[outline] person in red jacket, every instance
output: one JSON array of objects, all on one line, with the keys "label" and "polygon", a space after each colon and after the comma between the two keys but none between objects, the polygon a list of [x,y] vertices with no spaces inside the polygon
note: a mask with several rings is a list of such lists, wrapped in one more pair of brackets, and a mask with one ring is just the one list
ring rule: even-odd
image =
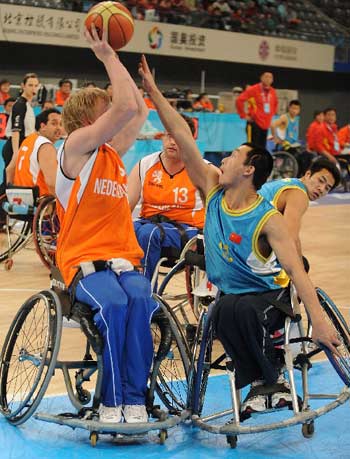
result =
[{"label": "person in red jacket", "polygon": [[324,112],[320,110],[316,110],[314,113],[314,117],[313,120],[309,126],[308,126],[306,134],[306,143],[307,151],[311,152],[315,151],[315,140],[317,137],[317,132],[322,126],[324,122]]},{"label": "person in red jacket", "polygon": [[340,146],[341,151],[342,151],[346,148],[347,150],[350,146],[350,123],[343,127],[338,131],[338,135]]},{"label": "person in red jacket", "polygon": [[336,123],[336,108],[331,107],[324,110],[324,123],[321,124],[320,128],[315,131],[315,135],[314,142],[312,150],[321,155],[326,157],[330,160],[335,163],[337,162],[335,157],[340,154],[340,148],[338,134],[338,129]]},{"label": "person in red jacket", "polygon": [[[260,78],[260,83],[248,87],[236,100],[237,111],[240,117],[247,120],[247,141],[264,148],[266,147],[267,134],[273,117],[276,114],[278,106],[278,100],[275,89],[272,87],[273,79],[273,74],[269,72],[264,72]],[[246,114],[244,105],[248,101],[248,114]]]}]

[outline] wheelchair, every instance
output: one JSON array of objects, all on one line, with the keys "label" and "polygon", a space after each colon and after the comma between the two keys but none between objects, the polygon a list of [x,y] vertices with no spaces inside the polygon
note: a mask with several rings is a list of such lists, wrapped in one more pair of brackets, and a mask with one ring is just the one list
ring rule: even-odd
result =
[{"label": "wheelchair", "polygon": [[[180,327],[183,331],[189,347],[191,347],[200,314],[203,308],[205,310],[215,297],[217,291],[216,287],[208,281],[205,271],[204,246],[203,233],[199,233],[187,242],[181,251],[170,248],[166,248],[162,249],[161,257],[156,267],[152,281],[152,286],[159,284],[157,291],[158,295],[165,300],[171,305],[172,311],[176,317]],[[169,268],[165,273],[164,268]],[[185,285],[185,291],[182,290]]]},{"label": "wheelchair", "polygon": [[0,238],[0,262],[4,262],[4,266],[6,270],[10,270],[13,265],[13,255],[26,246],[33,240],[37,252],[44,265],[48,268],[55,264],[56,241],[59,228],[58,220],[56,214],[56,202],[54,197],[50,195],[39,197],[39,191],[37,187],[32,188],[30,187],[8,186],[5,194],[0,197],[0,219],[1,223]]},{"label": "wheelchair", "polygon": [[[189,351],[174,319],[172,310],[158,295],[154,296],[160,307],[153,315],[151,326],[155,349],[151,373],[149,379],[146,407],[149,414],[155,421],[133,424],[120,423],[116,424],[99,422],[98,409],[100,404],[101,384],[103,371],[102,354],[103,343],[93,319],[93,314],[88,306],[76,301],[73,305],[58,268],[52,267],[51,288],[40,292],[29,298],[19,310],[12,323],[5,339],[1,355],[0,370],[0,411],[11,425],[21,425],[33,415],[37,419],[48,422],[88,430],[90,434],[90,444],[95,447],[100,433],[125,436],[145,434],[151,431],[158,431],[161,445],[165,442],[168,430],[187,417],[186,405],[188,389]],[[51,378],[57,369],[62,371],[69,400],[77,413],[52,414],[48,413],[35,413],[49,385]],[[87,341],[83,359],[75,361],[61,361],[57,359],[60,347],[63,319],[69,323],[78,324]],[[94,395],[83,386],[94,375],[96,381]],[[156,393],[167,409],[161,409],[155,402]],[[73,378],[70,370],[76,370]]]},{"label": "wheelchair", "polygon": [[269,180],[276,180],[286,178],[290,178],[297,177],[299,168],[297,160],[294,155],[286,151],[281,150],[272,152],[273,162],[273,168]]},{"label": "wheelchair", "polygon": [[[271,408],[259,413],[253,413],[247,416],[240,412],[241,400],[241,391],[236,389],[234,364],[221,348],[216,346],[212,320],[213,302],[207,311],[202,311],[195,339],[189,377],[190,390],[188,400],[188,409],[192,412],[192,423],[201,429],[212,433],[225,435],[231,448],[237,447],[238,435],[270,431],[301,424],[303,437],[309,438],[313,436],[315,428],[314,420],[346,402],[350,396],[350,338],[349,329],[344,319],[335,305],[323,290],[316,288],[317,295],[327,317],[337,330],[341,345],[338,349],[342,357],[335,357],[329,350],[315,344],[311,341],[312,326],[307,314],[302,319],[301,308],[295,289],[291,285],[291,297],[294,315],[286,317],[284,329],[282,335],[273,338],[274,344],[280,348],[284,355],[285,368],[288,376],[292,401],[285,406],[294,412],[291,416],[277,415],[277,422],[263,423],[264,416],[268,417],[268,413],[279,411],[284,409]],[[312,368],[311,358],[322,353],[326,354],[330,362],[334,367],[345,385],[337,394],[314,394],[309,391],[308,371]],[[209,378],[214,370],[226,370],[232,402],[219,407],[221,411],[215,411],[206,400],[206,395]],[[294,370],[300,370],[302,397],[297,394],[296,380]],[[276,391],[276,386],[264,386],[265,390],[264,394],[269,395]],[[320,407],[318,402],[327,399],[332,400]],[[315,407],[311,405],[311,400],[318,400]],[[244,425],[250,416],[249,425]],[[221,418],[221,422],[214,422]]]}]

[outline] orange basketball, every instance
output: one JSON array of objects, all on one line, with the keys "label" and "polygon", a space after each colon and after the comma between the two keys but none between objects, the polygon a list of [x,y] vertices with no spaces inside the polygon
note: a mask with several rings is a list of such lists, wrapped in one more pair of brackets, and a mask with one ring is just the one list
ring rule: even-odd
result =
[{"label": "orange basketball", "polygon": [[91,31],[91,25],[94,23],[100,39],[104,28],[108,29],[108,42],[114,50],[118,50],[124,47],[131,40],[134,30],[134,22],[131,14],[129,10],[119,2],[109,1],[104,1],[97,4],[90,9],[85,20],[85,24],[90,33]]}]

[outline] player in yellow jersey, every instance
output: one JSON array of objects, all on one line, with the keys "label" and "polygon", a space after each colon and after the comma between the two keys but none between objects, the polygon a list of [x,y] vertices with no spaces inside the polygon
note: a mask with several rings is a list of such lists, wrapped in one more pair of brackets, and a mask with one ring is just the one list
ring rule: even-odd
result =
[{"label": "player in yellow jersey", "polygon": [[140,263],[143,253],[136,240],[127,195],[127,177],[120,155],[126,152],[135,139],[147,116],[147,109],[134,82],[114,51],[107,42],[107,33],[105,29],[100,40],[93,25],[91,35],[85,30],[86,38],[97,58],[104,64],[113,88],[112,102],[104,90],[96,88],[85,88],[72,95],[66,102],[62,114],[64,127],[68,136],[58,155],[58,171],[56,185],[60,231],[57,249],[57,262],[66,283],[77,300],[90,306],[94,313],[94,320],[103,338],[103,375],[100,412],[100,421],[120,423],[123,417],[126,422],[146,422],[148,418],[145,405],[148,377],[153,357],[153,343],[150,328],[151,317],[157,306],[151,295],[150,282],[135,269]]},{"label": "player in yellow jersey", "polygon": [[[138,241],[144,252],[143,264],[145,276],[151,280],[156,265],[160,257],[162,247],[181,249],[187,241],[197,234],[199,229],[203,228],[204,222],[204,209],[202,200],[199,192],[191,182],[180,155],[179,149],[173,137],[165,132],[162,138],[163,149],[143,158],[135,165],[129,177],[129,200],[132,211],[139,201],[141,205],[140,218],[134,222],[134,226]],[[193,133],[195,132],[195,127],[191,118],[182,115]]]}]

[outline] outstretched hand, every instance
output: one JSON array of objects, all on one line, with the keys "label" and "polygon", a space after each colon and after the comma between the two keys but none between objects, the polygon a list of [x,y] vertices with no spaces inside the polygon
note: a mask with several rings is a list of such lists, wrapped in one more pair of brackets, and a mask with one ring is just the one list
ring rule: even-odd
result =
[{"label": "outstretched hand", "polygon": [[313,327],[312,340],[316,343],[321,343],[328,347],[333,353],[339,356],[339,351],[338,353],[337,347],[341,344],[337,334],[336,330],[332,324],[325,318],[322,322],[318,323],[313,323]]},{"label": "outstretched hand", "polygon": [[139,62],[138,72],[142,79],[142,83],[143,87],[148,94],[151,95],[152,91],[156,89],[157,89],[157,87],[149,67],[145,56],[143,55],[142,54],[141,60],[140,64]]},{"label": "outstretched hand", "polygon": [[109,57],[117,55],[112,48],[108,43],[107,39],[108,33],[106,28],[103,29],[102,37],[100,40],[94,23],[92,23],[91,28],[91,34],[86,27],[84,33],[86,39],[97,58],[104,63]]}]

